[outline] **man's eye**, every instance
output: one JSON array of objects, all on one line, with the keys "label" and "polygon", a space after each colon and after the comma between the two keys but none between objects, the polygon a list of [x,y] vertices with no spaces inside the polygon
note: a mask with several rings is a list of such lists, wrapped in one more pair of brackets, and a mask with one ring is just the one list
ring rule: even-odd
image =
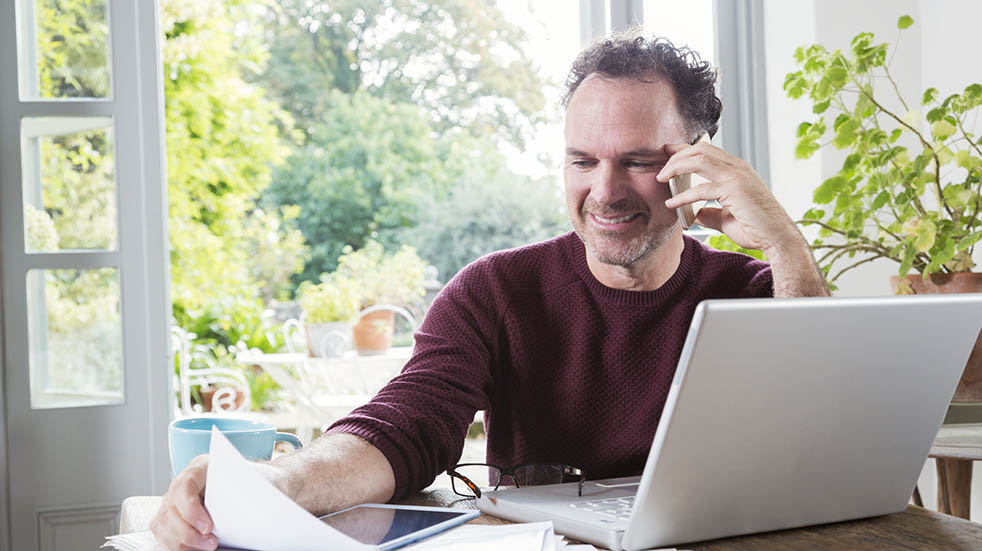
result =
[{"label": "man's eye", "polygon": [[570,165],[575,168],[583,169],[592,167],[595,162],[588,160],[577,159],[579,160],[574,160],[570,161]]},{"label": "man's eye", "polygon": [[630,169],[637,169],[644,170],[653,169],[659,166],[659,163],[648,161],[632,160],[628,160],[623,162],[624,166]]}]

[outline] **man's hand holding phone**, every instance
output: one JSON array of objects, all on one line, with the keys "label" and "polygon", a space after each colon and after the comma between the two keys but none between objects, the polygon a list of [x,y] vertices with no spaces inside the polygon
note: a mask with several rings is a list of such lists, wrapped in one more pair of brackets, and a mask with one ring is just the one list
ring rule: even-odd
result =
[{"label": "man's hand holding phone", "polygon": [[[784,243],[804,240],[792,220],[751,166],[744,161],[711,144],[707,135],[703,135],[695,144],[667,144],[663,147],[670,158],[657,177],[659,181],[668,183],[673,196],[665,202],[666,207],[678,210],[683,229],[696,224],[722,232],[743,248],[763,250],[768,257]],[[706,181],[697,185],[686,185],[686,176],[695,175]],[[717,201],[719,207],[705,206],[696,210],[692,205],[707,201]]]},{"label": "man's hand holding phone", "polygon": [[[682,229],[688,229],[694,225],[699,212],[705,204],[703,203],[697,206],[693,204],[686,203],[676,209]],[[686,173],[669,178],[669,185],[672,198],[688,190],[692,187],[692,174]],[[694,143],[709,143],[710,141],[708,134],[704,134]]]}]

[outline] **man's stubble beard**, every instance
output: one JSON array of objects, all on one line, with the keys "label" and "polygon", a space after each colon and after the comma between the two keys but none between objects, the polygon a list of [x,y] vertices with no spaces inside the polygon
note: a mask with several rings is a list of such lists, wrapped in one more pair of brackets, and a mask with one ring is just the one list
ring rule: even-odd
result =
[{"label": "man's stubble beard", "polygon": [[[652,228],[648,228],[639,236],[630,241],[625,247],[594,247],[587,238],[585,226],[588,222],[581,224],[573,223],[574,231],[584,244],[587,250],[595,259],[604,264],[626,267],[632,266],[642,261],[655,252],[668,242],[676,226],[675,222]],[[605,232],[594,229],[592,236],[602,240],[608,238],[603,234],[609,234],[612,242],[618,245],[622,243],[615,232]],[[581,220],[587,221],[588,214],[584,211],[581,215]]]}]

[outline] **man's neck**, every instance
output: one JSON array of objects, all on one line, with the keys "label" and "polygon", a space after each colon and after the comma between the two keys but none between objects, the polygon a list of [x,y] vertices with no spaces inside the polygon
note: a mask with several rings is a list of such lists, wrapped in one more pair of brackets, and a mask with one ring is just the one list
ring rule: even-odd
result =
[{"label": "man's neck", "polygon": [[676,230],[674,234],[659,248],[637,263],[629,266],[621,266],[602,263],[593,256],[587,247],[586,253],[587,263],[592,274],[605,286],[616,289],[638,291],[651,291],[659,288],[667,282],[675,273],[678,269],[685,246],[681,231]]}]

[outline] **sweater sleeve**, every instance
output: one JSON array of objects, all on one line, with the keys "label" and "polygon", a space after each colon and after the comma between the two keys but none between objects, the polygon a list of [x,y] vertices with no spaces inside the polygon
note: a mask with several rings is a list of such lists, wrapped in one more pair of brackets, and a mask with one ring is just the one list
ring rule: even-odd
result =
[{"label": "sweater sleeve", "polygon": [[468,428],[478,410],[487,409],[491,384],[491,353],[496,324],[496,318],[490,286],[473,263],[451,281],[434,301],[416,334],[413,354],[399,375],[394,378],[369,402],[333,424],[326,432],[343,432],[358,435],[377,447],[391,464],[395,477],[394,501],[419,491],[429,485],[437,475],[459,459]]},{"label": "sweater sleeve", "polygon": [[759,261],[753,261],[747,264],[747,269],[750,277],[747,285],[740,297],[744,298],[774,298],[773,276],[770,264]]}]

